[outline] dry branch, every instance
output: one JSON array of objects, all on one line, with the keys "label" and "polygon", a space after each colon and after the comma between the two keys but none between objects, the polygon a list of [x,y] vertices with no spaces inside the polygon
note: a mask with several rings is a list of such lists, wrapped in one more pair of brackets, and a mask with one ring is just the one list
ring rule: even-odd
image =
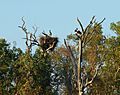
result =
[{"label": "dry branch", "polygon": [[97,77],[99,69],[100,69],[103,64],[101,62],[96,68],[95,74],[94,75],[90,81],[85,84],[84,88],[88,87],[91,83],[92,84],[96,77]]},{"label": "dry branch", "polygon": [[29,32],[27,29],[25,24],[26,24],[24,19],[23,18],[22,16],[22,22],[23,22],[21,26],[17,26],[22,29],[26,36],[25,38],[22,38],[27,40],[25,41],[27,48],[27,52],[30,52],[32,48],[32,46],[36,45],[39,46],[39,42],[37,40],[36,35],[35,35],[37,31],[37,27],[33,27],[34,33]]},{"label": "dry branch", "polygon": [[83,33],[84,31],[84,29],[82,24],[80,20],[77,18],[77,20],[79,24],[82,31]]},{"label": "dry branch", "polygon": [[72,52],[71,48],[68,44],[64,38],[64,43],[68,51],[72,62],[74,74],[75,74],[75,77],[76,81],[78,76],[77,75],[77,63],[75,58]]}]

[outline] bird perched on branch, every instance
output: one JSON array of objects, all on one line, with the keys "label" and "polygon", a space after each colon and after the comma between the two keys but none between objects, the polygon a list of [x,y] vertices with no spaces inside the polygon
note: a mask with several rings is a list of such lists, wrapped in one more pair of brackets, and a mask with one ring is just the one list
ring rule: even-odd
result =
[{"label": "bird perched on branch", "polygon": [[76,35],[79,37],[81,37],[82,33],[81,32],[77,27],[75,30]]}]

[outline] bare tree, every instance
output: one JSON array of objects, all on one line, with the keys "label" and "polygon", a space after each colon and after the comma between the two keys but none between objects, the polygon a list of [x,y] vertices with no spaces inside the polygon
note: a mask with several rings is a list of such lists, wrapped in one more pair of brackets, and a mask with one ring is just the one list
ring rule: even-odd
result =
[{"label": "bare tree", "polygon": [[[83,50],[87,45],[94,37],[93,35],[97,32],[97,29],[105,19],[105,18],[100,22],[96,22],[95,16],[93,16],[90,22],[85,29],[84,29],[82,24],[78,18],[77,17],[77,21],[79,24],[81,29],[80,30],[77,28],[75,29],[75,33],[79,40],[79,44],[78,45],[79,49],[78,50],[79,54],[78,59],[78,63],[76,60],[73,53],[72,52],[70,45],[65,41],[67,40],[64,40],[65,45],[70,54],[70,57],[72,61],[74,74],[75,79],[77,86],[78,95],[84,95],[84,91],[86,87],[87,88],[90,84],[92,84],[95,79],[102,64],[101,62],[97,67],[94,75],[90,81],[87,81],[85,68],[84,67],[82,72],[82,65],[81,67],[83,55],[81,54],[83,54]],[[84,79],[82,75],[82,74],[84,74]]]},{"label": "bare tree", "polygon": [[34,32],[33,33],[29,32],[27,28],[26,29],[26,24],[24,19],[23,18],[22,16],[22,20],[23,24],[20,26],[17,27],[21,28],[24,33],[25,33],[26,37],[24,39],[26,40],[25,44],[26,42],[27,52],[30,52],[32,48],[32,46],[36,45],[41,47],[43,51],[44,52],[49,51],[53,51],[55,47],[56,47],[58,42],[58,38],[56,37],[52,37],[52,34],[50,30],[49,33],[50,34],[47,34],[43,32],[41,33],[44,35],[39,38],[36,37],[36,33],[38,29],[39,28],[32,26],[34,27],[32,27]]},{"label": "bare tree", "polygon": [[26,42],[26,46],[27,50],[26,50],[28,54],[31,50],[33,45],[34,46],[35,45],[40,46],[40,45],[36,37],[37,27],[33,27],[34,33],[29,32],[27,28],[26,29],[26,24],[24,19],[23,18],[22,16],[22,20],[23,24],[21,26],[17,26],[22,29],[22,30],[25,34],[26,35],[25,38],[22,38],[26,40],[25,44]]}]

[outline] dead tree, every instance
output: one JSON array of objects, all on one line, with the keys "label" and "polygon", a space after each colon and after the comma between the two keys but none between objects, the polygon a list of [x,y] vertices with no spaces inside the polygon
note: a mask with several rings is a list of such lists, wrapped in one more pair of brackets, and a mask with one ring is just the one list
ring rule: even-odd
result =
[{"label": "dead tree", "polygon": [[33,27],[34,33],[29,32],[27,28],[26,29],[26,24],[24,19],[23,18],[22,16],[22,20],[23,24],[21,26],[17,26],[22,29],[22,30],[25,34],[25,38],[22,38],[26,40],[25,42],[27,50],[26,48],[26,52],[29,53],[30,53],[30,52],[32,48],[32,46],[36,45],[39,46],[39,42],[37,40],[36,35],[35,35],[37,31],[37,27]]},{"label": "dead tree", "polygon": [[26,42],[26,46],[27,50],[26,50],[29,54],[30,50],[31,52],[32,46],[36,45],[41,47],[43,51],[44,52],[49,51],[53,51],[57,45],[58,41],[58,38],[56,37],[52,37],[52,35],[51,31],[49,31],[49,35],[43,32],[42,34],[44,35],[39,38],[36,37],[36,33],[38,28],[37,27],[33,27],[34,32],[32,33],[27,30],[29,29],[27,29],[25,24],[26,24],[24,19],[23,18],[22,16],[22,20],[23,24],[21,26],[17,26],[22,29],[26,36],[25,38],[22,38],[26,40],[25,44]]},{"label": "dead tree", "polygon": [[[67,42],[66,41],[65,39],[64,41],[65,45],[70,54],[70,57],[72,61],[74,74],[75,75],[75,79],[77,86],[78,95],[84,95],[84,91],[86,87],[87,88],[90,84],[92,84],[97,75],[100,68],[102,64],[101,62],[97,67],[94,75],[90,81],[86,81],[86,79],[85,77],[83,81],[81,74],[82,76],[83,71],[82,73],[82,65],[81,67],[83,55],[81,54],[83,54],[83,50],[87,45],[94,37],[93,37],[97,30],[97,29],[105,19],[105,18],[100,22],[96,22],[95,16],[93,16],[90,22],[85,29],[84,29],[82,24],[78,18],[77,17],[77,21],[79,24],[81,29],[80,31],[77,27],[75,30],[75,33],[79,40],[79,45],[78,43],[79,51],[78,49],[79,54],[78,59],[78,63],[76,60],[73,53],[72,52],[71,48]],[[84,80],[84,84],[83,82]]]}]

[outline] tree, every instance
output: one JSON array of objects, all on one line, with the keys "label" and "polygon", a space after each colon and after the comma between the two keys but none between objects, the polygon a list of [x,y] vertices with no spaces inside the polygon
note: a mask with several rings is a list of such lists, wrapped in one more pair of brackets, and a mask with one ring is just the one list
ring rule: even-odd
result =
[{"label": "tree", "polygon": [[[77,19],[78,22],[80,26],[81,30],[76,29],[75,31],[78,38],[78,58],[75,59],[74,55],[70,47],[65,40],[65,45],[68,51],[69,51],[73,66],[73,69],[75,76],[74,75],[77,86],[76,84],[76,86],[78,93],[78,95],[83,95],[85,93],[85,89],[87,89],[89,85],[90,86],[92,84],[98,73],[98,71],[100,68],[102,64],[102,62],[99,62],[99,64],[95,63],[99,66],[97,66],[95,71],[94,74],[94,76],[90,79],[92,80],[87,81],[88,79],[87,75],[88,76],[86,73],[87,73],[84,67],[85,66],[82,66],[84,61],[83,56],[84,48],[87,47],[91,40],[94,38],[95,34],[97,34],[100,30],[101,23],[105,20],[104,18],[101,22],[97,22],[93,19],[95,18],[94,16],[86,28],[84,29],[82,24],[78,18]],[[77,64],[76,59],[78,59],[78,63]]]},{"label": "tree", "polygon": [[22,53],[21,49],[13,47],[14,48],[10,49],[10,44],[7,43],[5,39],[0,39],[0,82],[1,84],[0,89],[1,87],[0,91],[1,89],[0,93],[3,95],[11,95],[9,94],[14,92],[14,89],[13,80],[14,78],[13,71],[13,67],[14,63]]},{"label": "tree", "polygon": [[[52,95],[53,92],[54,94],[54,89],[52,87],[52,83],[51,85],[52,78],[51,74],[53,73],[53,69],[51,63],[51,59],[48,51],[52,52],[56,46],[58,42],[58,38],[56,37],[52,37],[52,35],[49,35],[45,33],[41,33],[45,36],[42,36],[39,38],[36,37],[37,27],[33,27],[34,33],[30,32],[29,31],[26,27],[26,24],[23,18],[22,19],[23,24],[20,26],[19,26],[25,34],[25,38],[23,38],[27,41],[25,41],[26,47],[26,51],[25,56],[22,57],[23,59],[18,60],[20,65],[22,61],[20,60],[23,60],[23,64],[27,67],[24,68],[24,70],[28,69],[26,70],[28,71],[22,72],[27,75],[24,75],[29,77],[25,77],[25,83],[21,82],[19,83],[23,83],[24,88],[23,89],[24,91],[25,87],[29,88],[27,89],[28,91],[26,92],[25,90],[23,94],[28,94],[29,92],[29,95],[33,94],[38,95]],[[31,52],[32,48],[34,45],[38,46],[34,55],[32,56]],[[28,83],[27,84],[27,85],[24,84]],[[35,89],[32,89],[33,88]]]},{"label": "tree", "polygon": [[105,94],[118,95],[120,90],[119,86],[120,86],[119,82],[120,77],[118,73],[119,73],[119,69],[120,65],[119,63],[120,59],[119,61],[120,57],[119,52],[120,51],[119,46],[120,39],[119,34],[119,24],[117,23],[111,23],[111,27],[110,27],[117,35],[118,36],[113,36],[106,38],[105,42],[104,40],[103,50],[104,52],[102,53],[105,53],[106,51],[106,53],[103,59],[104,61],[104,65],[102,67],[101,71],[100,76],[98,76],[96,81],[94,81],[93,86],[91,88],[91,94],[101,94],[99,95]]}]

